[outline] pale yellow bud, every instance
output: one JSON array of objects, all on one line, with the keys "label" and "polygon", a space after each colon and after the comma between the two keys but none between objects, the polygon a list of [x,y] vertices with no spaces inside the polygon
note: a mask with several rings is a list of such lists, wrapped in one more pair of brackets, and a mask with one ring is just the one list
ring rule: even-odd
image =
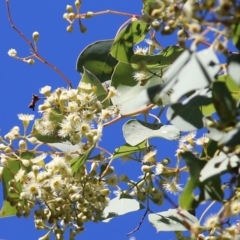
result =
[{"label": "pale yellow bud", "polygon": [[37,138],[35,137],[31,137],[26,139],[32,144],[37,144],[38,142]]},{"label": "pale yellow bud", "polygon": [[93,16],[93,12],[90,12],[90,11],[86,13],[85,17],[87,18],[91,18]]},{"label": "pale yellow bud", "polygon": [[30,163],[30,161],[25,159],[22,159],[21,161],[24,167],[29,167]]},{"label": "pale yellow bud", "polygon": [[36,42],[37,42],[39,38],[39,32],[33,32],[32,37],[35,43]]},{"label": "pale yellow bud", "polygon": [[142,172],[146,172],[144,173],[150,172],[152,167],[155,167],[153,166],[143,165],[141,168]]},{"label": "pale yellow bud", "polygon": [[107,189],[102,189],[99,191],[101,195],[108,196],[110,194],[110,190],[106,188]]},{"label": "pale yellow bud", "polygon": [[3,145],[5,144],[0,144],[0,150],[5,150],[7,146]]},{"label": "pale yellow bud", "polygon": [[25,62],[31,65],[33,65],[35,63],[34,59],[30,58],[32,59],[25,60]]},{"label": "pale yellow bud", "polygon": [[75,6],[77,10],[79,10],[81,6],[81,1],[80,0],[76,0],[75,2]]},{"label": "pale yellow bud", "polygon": [[68,31],[66,32],[73,32],[73,30],[74,30],[72,25],[69,25],[66,30]]},{"label": "pale yellow bud", "polygon": [[69,20],[69,14],[68,13],[64,13],[63,16],[63,17],[65,20]]},{"label": "pale yellow bud", "polygon": [[27,145],[25,141],[24,140],[20,140],[19,143],[19,149],[22,150],[26,149]]},{"label": "pale yellow bud", "polygon": [[75,13],[71,12],[73,13],[69,13],[68,16],[70,20],[76,19],[75,18]]},{"label": "pale yellow bud", "polygon": [[66,8],[67,12],[72,13],[70,12],[74,12],[73,7],[71,5],[67,5]]},{"label": "pale yellow bud", "polygon": [[79,26],[80,27],[80,31],[83,33],[84,33],[88,30],[87,29],[81,22]]}]

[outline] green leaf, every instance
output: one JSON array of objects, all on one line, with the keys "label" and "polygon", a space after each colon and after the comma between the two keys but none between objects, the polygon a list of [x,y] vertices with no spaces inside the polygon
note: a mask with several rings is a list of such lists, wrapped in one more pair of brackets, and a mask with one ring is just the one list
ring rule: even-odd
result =
[{"label": "green leaf", "polygon": [[[138,63],[144,62],[148,68],[155,67],[160,67],[172,64],[182,53],[185,50],[181,48],[176,46],[169,46],[159,53],[155,55],[140,55],[134,54],[131,59],[131,62],[133,67],[137,67],[138,66]],[[134,65],[136,65],[137,63],[137,66]]]},{"label": "green leaf", "polygon": [[188,229],[185,224],[191,225],[198,222],[198,219],[194,216],[192,215],[188,212],[184,210],[172,209],[170,209],[167,211],[157,213],[149,214],[148,217],[149,222],[157,229],[157,232],[162,231],[187,231]]},{"label": "green leaf", "polygon": [[234,45],[238,48],[239,51],[240,49],[240,23],[235,23],[231,25],[231,27],[233,34],[233,39],[232,37]]},{"label": "green leaf", "polygon": [[118,157],[123,157],[127,155],[130,155],[137,152],[142,151],[147,148],[146,143],[145,141],[135,146],[130,146],[132,145],[126,144],[125,145],[118,147],[120,148],[116,148],[113,154],[113,159],[120,158]]},{"label": "green leaf", "polygon": [[82,51],[78,57],[76,65],[77,71],[83,73],[84,71],[84,67],[90,71],[92,73],[101,81],[99,82],[104,82],[110,79],[114,69],[118,61],[110,55],[110,50],[113,43],[113,40],[104,40],[102,41],[98,41],[93,43],[89,45]]},{"label": "green leaf", "polygon": [[105,222],[109,222],[113,217],[121,215],[135,211],[141,210],[143,207],[137,200],[128,198],[120,198],[120,196],[118,196],[110,200],[110,201],[107,207],[104,209],[102,217],[104,223]]},{"label": "green leaf", "polygon": [[188,180],[182,193],[180,197],[179,198],[179,204],[182,210],[183,209],[192,210],[196,208],[198,206],[198,202],[197,202],[195,197],[193,193],[196,186],[195,180],[191,178],[191,179]]},{"label": "green leaf", "polygon": [[[4,167],[3,172],[2,178],[3,186],[3,197],[4,201],[0,212],[0,217],[7,217],[12,216],[16,214],[16,210],[14,206],[13,208],[7,201],[7,197],[9,196],[14,197],[18,197],[18,195],[16,194],[9,194],[8,191],[10,187],[9,185],[9,181],[12,180],[20,168],[20,161],[16,160],[17,161],[10,161],[7,167]],[[21,184],[19,183],[17,183],[18,186],[20,191],[21,191]]]},{"label": "green leaf", "polygon": [[[209,157],[213,157],[218,149],[218,145],[217,142],[211,139],[210,139],[206,146],[206,152],[203,150],[201,154],[200,158],[206,158],[208,156]],[[207,137],[211,138],[208,133]],[[207,152],[207,155],[206,154]]]},{"label": "green leaf", "polygon": [[5,200],[4,199],[0,212],[0,218],[8,217],[13,216],[15,216],[17,211],[16,212],[16,208],[11,206],[10,203]]},{"label": "green leaf", "polygon": [[[81,81],[82,82],[89,83],[96,87],[97,90],[96,93],[97,96],[99,101],[101,101],[105,99],[107,97],[108,93],[103,86],[96,76],[91,72],[85,68],[83,66],[84,72]],[[108,100],[104,102],[104,107],[108,107],[110,103]]]},{"label": "green leaf", "polygon": [[125,141],[129,144],[133,146],[135,146],[140,143],[147,139],[154,137],[159,137],[164,138],[168,140],[177,140],[181,137],[181,132],[175,127],[171,125],[153,124],[146,124],[145,122],[138,120],[133,119],[128,121],[123,125],[123,133]]},{"label": "green leaf", "polygon": [[198,90],[193,94],[182,102],[183,103],[178,103],[174,104],[170,107],[169,108],[167,112],[167,117],[170,122],[178,128],[183,131],[190,131],[198,129],[203,127],[202,116],[203,118],[203,116],[199,108],[204,105],[208,105],[212,102],[211,93],[207,88],[202,90]]},{"label": "green leaf", "polygon": [[142,21],[138,20],[136,20],[131,23],[119,33],[114,42],[111,49],[111,55],[118,60],[122,62],[129,63],[134,53],[133,48],[134,45],[143,40],[147,33],[148,29],[148,25]]},{"label": "green leaf", "polygon": [[117,90],[119,86],[124,85],[122,86],[127,86],[132,87],[138,85],[138,82],[133,79],[133,76],[134,70],[131,65],[132,64],[127,63],[119,62],[116,67],[112,76],[111,86],[112,84]]},{"label": "green leaf", "polygon": [[214,82],[212,90],[212,96],[214,105],[217,112],[220,118],[224,125],[226,124],[227,125],[232,123],[236,121],[237,112],[236,109],[236,103],[234,99],[232,97],[225,83],[223,82]]},{"label": "green leaf", "polygon": [[79,171],[81,167],[85,164],[88,158],[92,151],[93,151],[94,147],[90,148],[84,155],[81,155],[71,160],[70,166],[71,166],[72,171],[73,175],[76,175]]},{"label": "green leaf", "polygon": [[162,83],[162,79],[153,75],[151,79],[144,86],[140,86],[138,82],[133,79],[133,69],[129,63],[125,63],[119,62],[116,67],[112,77],[111,85],[115,87],[119,91],[119,96],[115,96],[111,99],[114,105],[121,105],[121,114],[125,114],[143,109],[145,107],[150,103],[150,98],[147,92],[148,88],[154,85]]},{"label": "green leaf", "polygon": [[[240,97],[240,86],[238,86],[236,82],[233,80],[229,74],[225,74],[225,75],[218,76],[217,80],[215,81],[223,82],[225,83],[228,89],[231,94],[232,98],[236,100],[234,101],[238,101]],[[214,104],[212,104],[205,106],[201,106],[201,111],[203,115],[210,115],[216,112],[216,110],[214,106]],[[234,74],[235,76],[237,75],[235,74]],[[229,71],[230,73],[230,70]]]},{"label": "green leaf", "polygon": [[[204,201],[211,199],[219,201],[222,201],[223,197],[223,192],[221,188],[221,181],[219,177],[220,176],[213,176],[205,181],[200,181],[202,175],[203,170],[205,167],[207,162],[196,157],[193,153],[189,152],[183,152],[182,155],[188,167],[190,175],[190,180],[179,199],[179,201],[181,208],[188,210],[192,210],[198,206],[198,204]],[[200,194],[198,198],[193,196],[188,199],[187,200],[187,196],[191,191],[193,194],[193,191],[197,186],[200,190]],[[205,169],[205,173],[206,172],[212,171],[208,169],[207,170]]]}]

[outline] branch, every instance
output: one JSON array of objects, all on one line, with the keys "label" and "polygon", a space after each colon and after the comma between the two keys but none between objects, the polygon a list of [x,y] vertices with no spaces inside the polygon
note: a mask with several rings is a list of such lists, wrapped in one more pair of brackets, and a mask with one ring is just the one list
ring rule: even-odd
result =
[{"label": "branch", "polygon": [[138,225],[135,229],[130,232],[125,235],[128,236],[132,234],[138,230],[139,230],[147,214],[149,210],[147,209],[145,212]]},{"label": "branch", "polygon": [[[122,12],[111,10],[103,10],[105,11],[101,11],[93,13],[92,16],[95,16],[105,14],[114,14],[118,15],[127,16],[132,18],[133,17],[138,18],[142,17],[139,15],[133,14]],[[87,17],[88,13],[83,13],[85,14],[79,14],[75,17],[80,18],[89,18]]]},{"label": "branch", "polygon": [[60,75],[70,88],[72,88],[72,84],[64,74],[56,67],[50,63],[45,60],[44,58],[39,55],[32,43],[15,25],[13,22],[10,9],[9,0],[6,0],[6,5],[7,9],[8,19],[10,23],[12,28],[19,34],[30,47],[34,57],[48,66],[54,70]]},{"label": "branch", "polygon": [[156,104],[151,104],[146,107],[140,110],[126,114],[121,115],[118,117],[104,124],[103,123],[103,127],[109,126],[110,125],[126,117],[132,116],[138,114],[146,112],[152,109],[155,105]]}]

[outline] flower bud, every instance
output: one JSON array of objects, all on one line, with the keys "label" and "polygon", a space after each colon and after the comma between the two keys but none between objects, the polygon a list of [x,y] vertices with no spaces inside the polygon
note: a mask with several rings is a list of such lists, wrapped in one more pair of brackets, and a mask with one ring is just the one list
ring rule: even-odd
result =
[{"label": "flower bud", "polygon": [[146,173],[151,171],[151,168],[155,166],[153,166],[143,165],[141,168],[142,172]]},{"label": "flower bud", "polygon": [[120,176],[119,179],[120,181],[125,182],[130,182],[130,181],[127,175],[124,174]]},{"label": "flower bud", "polygon": [[66,30],[68,31],[66,32],[73,32],[73,30],[74,30],[72,25],[69,25]]},{"label": "flower bud", "polygon": [[31,65],[33,65],[35,63],[34,59],[30,58],[32,59],[25,60],[25,62]]},{"label": "flower bud", "polygon": [[0,144],[0,150],[5,150],[7,146],[3,144]]},{"label": "flower bud", "polygon": [[20,140],[19,143],[19,149],[22,150],[26,149],[27,147],[27,145],[25,141],[24,140]]},{"label": "flower bud", "polygon": [[87,12],[85,16],[86,18],[90,18],[93,17],[93,12],[89,12],[91,11]]},{"label": "flower bud", "polygon": [[106,188],[104,189],[102,189],[98,192],[102,195],[107,196],[110,194],[110,190]]},{"label": "flower bud", "polygon": [[37,42],[39,38],[39,32],[33,32],[32,36],[35,43],[36,42]]},{"label": "flower bud", "polygon": [[73,13],[69,13],[68,16],[70,20],[76,19],[75,18],[75,13],[71,12]]},{"label": "flower bud", "polygon": [[31,137],[26,139],[32,144],[37,144],[38,142],[37,138],[35,137]]},{"label": "flower bud", "polygon": [[73,7],[71,5],[67,5],[66,8],[67,12],[72,13],[70,12],[74,12]]},{"label": "flower bud", "polygon": [[79,24],[80,30],[83,34],[84,33],[88,30],[87,29],[81,22]]},{"label": "flower bud", "polygon": [[78,12],[81,6],[81,0],[76,0],[74,4],[75,4],[76,10],[77,8]]},{"label": "flower bud", "polygon": [[25,159],[22,159],[21,161],[24,167],[29,167],[30,165],[30,161]]},{"label": "flower bud", "polygon": [[10,194],[18,194],[19,193],[15,188],[11,187],[10,187],[8,191]]}]

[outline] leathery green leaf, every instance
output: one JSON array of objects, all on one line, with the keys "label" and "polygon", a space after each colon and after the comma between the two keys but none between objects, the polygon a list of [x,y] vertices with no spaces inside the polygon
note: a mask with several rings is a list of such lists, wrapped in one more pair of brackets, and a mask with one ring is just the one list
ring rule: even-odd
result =
[{"label": "leathery green leaf", "polygon": [[147,33],[148,29],[148,25],[142,21],[138,20],[135,20],[122,30],[116,38],[112,46],[111,51],[111,55],[118,60],[122,62],[129,63],[134,53],[133,48],[134,45],[143,40]]}]

